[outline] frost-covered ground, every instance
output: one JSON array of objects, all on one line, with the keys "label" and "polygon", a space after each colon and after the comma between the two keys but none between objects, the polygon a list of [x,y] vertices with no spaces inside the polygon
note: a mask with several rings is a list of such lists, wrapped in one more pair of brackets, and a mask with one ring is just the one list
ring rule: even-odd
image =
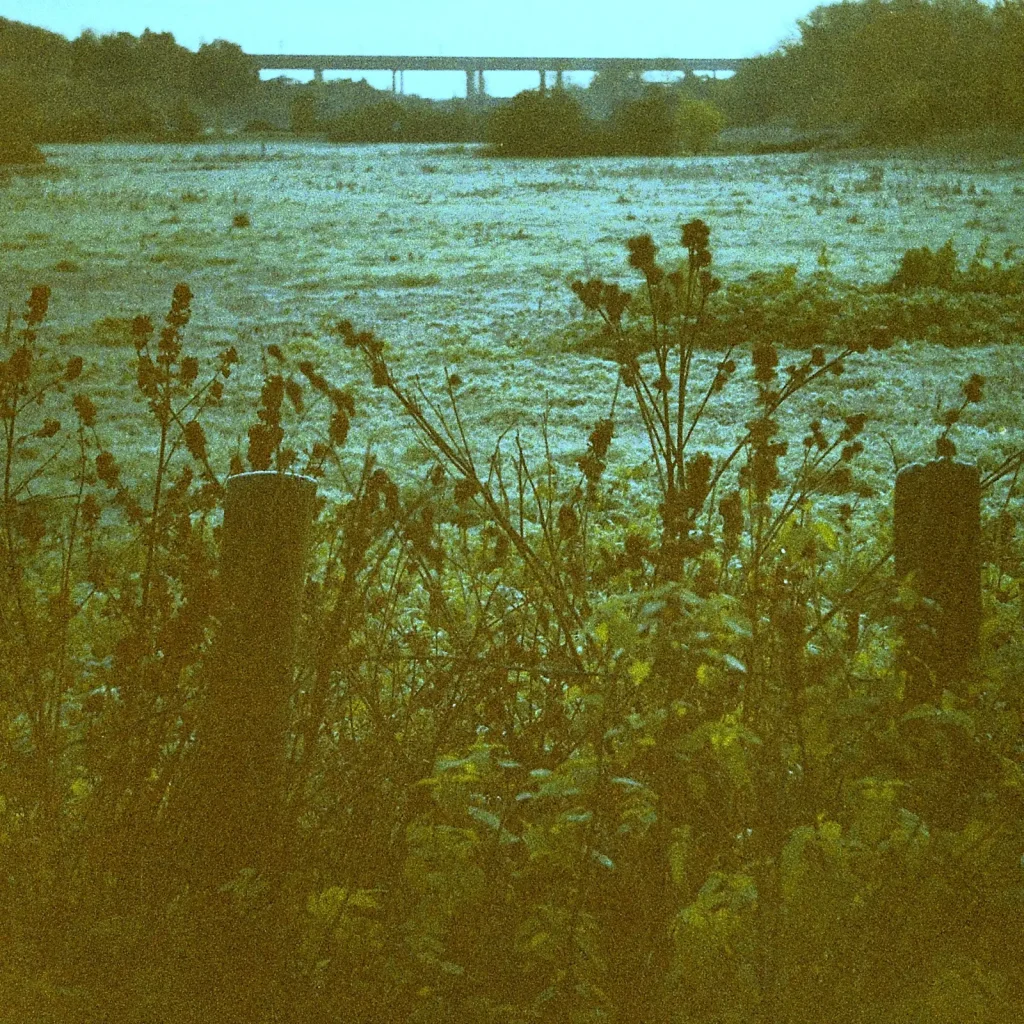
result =
[{"label": "frost-covered ground", "polygon": [[[615,377],[613,365],[564,350],[565,338],[579,327],[581,308],[567,287],[573,277],[595,275],[631,282],[623,244],[630,235],[649,230],[669,263],[680,257],[678,224],[697,216],[710,223],[716,272],[726,279],[789,262],[811,272],[825,246],[832,270],[853,280],[884,280],[908,247],[952,242],[964,258],[988,235],[994,252],[1024,241],[1024,169],[1017,160],[862,154],[739,156],[698,158],[501,161],[477,157],[472,147],[362,146],[239,143],[184,146],[79,146],[47,149],[52,174],[12,179],[0,187],[0,299],[19,308],[35,282],[52,285],[50,331],[94,366],[85,379],[108,421],[111,445],[133,444],[143,456],[155,443],[140,403],[128,402],[132,381],[123,327],[137,313],[162,316],[175,283],[185,280],[196,294],[189,343],[203,354],[234,343],[249,368],[219,419],[223,444],[243,435],[259,371],[259,346],[275,341],[293,355],[313,355],[338,382],[356,381],[365,406],[356,441],[372,439],[395,466],[418,459],[387,405],[355,376],[350,353],[331,354],[324,325],[342,316],[387,338],[401,373],[437,383],[443,363],[459,367],[469,416],[485,439],[515,422],[534,427],[547,408],[555,454],[564,462],[584,447],[588,425],[605,412]],[[966,457],[992,456],[1019,444],[1024,381],[1015,348],[960,350],[903,346],[883,355],[872,354],[805,402],[793,425],[797,447],[808,415],[863,411],[873,415],[864,479],[886,492],[892,477],[891,439],[902,458],[930,456],[935,401],[954,401],[962,378],[979,371],[999,382],[957,438]],[[702,445],[720,451],[749,412],[727,394],[712,412]],[[642,435],[623,421],[616,470],[626,482],[642,476]],[[242,212],[251,226],[232,226]]]}]

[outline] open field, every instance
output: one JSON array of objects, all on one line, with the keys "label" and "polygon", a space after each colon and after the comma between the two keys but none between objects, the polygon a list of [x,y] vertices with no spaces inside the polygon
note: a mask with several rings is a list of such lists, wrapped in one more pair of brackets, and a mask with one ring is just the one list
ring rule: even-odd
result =
[{"label": "open field", "polygon": [[[997,251],[1024,240],[1024,169],[1019,160],[863,153],[686,158],[500,161],[478,157],[471,147],[367,146],[238,143],[177,146],[50,146],[48,171],[0,184],[0,298],[19,310],[32,284],[47,282],[54,289],[46,336],[86,358],[85,384],[100,406],[107,443],[116,450],[131,446],[142,456],[157,443],[134,391],[126,322],[141,312],[160,319],[176,282],[187,281],[195,295],[186,348],[203,356],[234,343],[244,363],[210,437],[216,451],[244,436],[258,390],[259,346],[274,342],[295,356],[311,354],[337,383],[353,383],[362,417],[353,440],[372,439],[390,461],[417,460],[379,395],[371,391],[346,350],[332,356],[324,327],[342,316],[387,338],[400,372],[439,382],[442,364],[459,367],[467,409],[485,441],[514,422],[535,427],[546,408],[555,456],[568,461],[583,448],[589,424],[605,413],[616,375],[614,364],[565,350],[584,331],[582,308],[567,286],[571,279],[596,275],[636,286],[625,259],[625,238],[649,230],[669,265],[686,255],[678,246],[678,224],[698,216],[709,222],[716,272],[726,280],[790,262],[811,273],[824,244],[833,272],[852,280],[886,280],[906,248],[952,241],[963,259],[987,236]],[[868,449],[860,473],[864,492],[888,493],[893,470],[891,439],[901,461],[931,456],[935,406],[957,402],[961,380],[978,371],[991,380],[983,405],[972,408],[954,437],[964,458],[992,461],[1021,444],[1024,373],[1016,344],[959,349],[901,343],[888,352],[867,354],[817,394],[802,398],[790,437],[798,442],[808,418],[863,411],[872,417],[864,437]],[[736,381],[711,411],[700,446],[720,451],[747,416],[743,386]],[[622,424],[612,450],[625,488],[643,484],[641,432]],[[234,217],[245,213],[251,224],[236,228]]]}]

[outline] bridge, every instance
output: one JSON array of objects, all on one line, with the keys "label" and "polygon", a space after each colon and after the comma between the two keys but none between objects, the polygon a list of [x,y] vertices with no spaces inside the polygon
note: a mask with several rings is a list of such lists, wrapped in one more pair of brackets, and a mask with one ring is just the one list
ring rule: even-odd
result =
[{"label": "bridge", "polygon": [[366,56],[352,55],[272,54],[250,54],[250,59],[258,70],[312,70],[315,82],[322,83],[324,71],[390,70],[392,74],[392,92],[404,91],[403,71],[463,71],[466,76],[466,94],[468,99],[486,95],[484,73],[490,71],[534,71],[539,74],[541,91],[545,91],[547,72],[555,74],[555,87],[561,87],[563,72],[617,70],[632,72],[658,71],[694,73],[698,72],[737,71],[755,58],[678,58],[483,57],[466,56],[438,57],[403,55]]}]

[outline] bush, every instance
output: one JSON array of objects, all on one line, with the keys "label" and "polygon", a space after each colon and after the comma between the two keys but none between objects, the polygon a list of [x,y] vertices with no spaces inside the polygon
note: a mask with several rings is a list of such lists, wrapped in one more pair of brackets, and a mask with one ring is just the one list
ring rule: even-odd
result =
[{"label": "bush", "polygon": [[679,151],[680,139],[676,97],[667,89],[648,86],[640,98],[625,102],[615,108],[604,131],[602,151],[616,155],[643,156],[663,156],[674,155]]},{"label": "bush", "polygon": [[194,107],[184,99],[180,99],[173,106],[170,118],[170,128],[174,138],[180,141],[192,141],[200,137],[203,132],[203,124],[202,119]]},{"label": "bush", "polygon": [[592,150],[587,124],[580,103],[565,90],[554,89],[542,93],[536,90],[521,92],[509,102],[498,107],[491,116],[487,133],[488,141],[501,155],[534,157],[580,155]]},{"label": "bush", "polygon": [[711,103],[706,101],[684,98],[679,102],[676,112],[676,127],[679,139],[684,149],[692,153],[701,154],[707,151],[725,126],[725,118],[719,109]]},{"label": "bush", "polygon": [[41,164],[45,162],[45,156],[36,144],[25,134],[17,130],[13,130],[0,134],[0,166]]}]

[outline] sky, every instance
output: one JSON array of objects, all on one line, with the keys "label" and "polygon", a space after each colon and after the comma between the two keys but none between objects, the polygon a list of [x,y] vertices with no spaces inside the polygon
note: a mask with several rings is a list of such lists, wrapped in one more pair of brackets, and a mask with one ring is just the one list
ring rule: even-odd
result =
[{"label": "sky", "polygon": [[[648,0],[641,7],[601,0],[521,0],[503,6],[478,0],[373,0],[357,4],[338,0],[179,0],[0,0],[0,16],[44,27],[73,39],[87,28],[101,34],[124,30],[136,36],[146,29],[172,32],[179,43],[192,49],[222,37],[253,53],[295,53],[526,56],[747,57],[766,52],[797,35],[797,21],[820,3],[810,0]],[[459,73],[423,72],[405,74],[405,91],[436,98],[465,94],[465,78]],[[535,88],[537,76],[507,72],[488,75],[488,93],[509,96],[523,88]],[[390,72],[365,74],[371,85],[390,88]],[[585,85],[588,76],[581,74],[570,79]],[[362,72],[334,76],[361,78]]]}]

